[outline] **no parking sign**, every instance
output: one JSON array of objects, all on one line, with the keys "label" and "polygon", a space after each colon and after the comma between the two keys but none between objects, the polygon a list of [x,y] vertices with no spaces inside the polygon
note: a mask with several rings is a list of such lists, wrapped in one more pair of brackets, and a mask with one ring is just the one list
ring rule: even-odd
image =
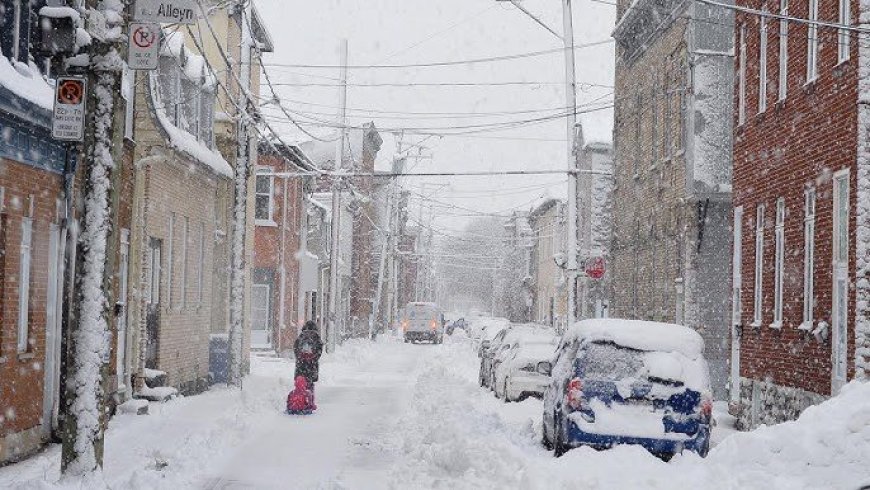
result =
[{"label": "no parking sign", "polygon": [[160,44],[160,28],[158,24],[154,23],[131,23],[129,27],[128,52],[128,65],[130,69],[137,70],[153,70],[158,67]]}]

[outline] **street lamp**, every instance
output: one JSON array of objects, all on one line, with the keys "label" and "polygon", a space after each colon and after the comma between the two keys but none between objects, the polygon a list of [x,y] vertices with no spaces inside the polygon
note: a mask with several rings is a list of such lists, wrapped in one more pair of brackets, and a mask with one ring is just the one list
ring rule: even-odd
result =
[{"label": "street lamp", "polygon": [[536,16],[520,5],[519,0],[495,0],[500,2],[508,1],[558,38],[563,41],[565,54],[566,96],[566,106],[569,111],[566,118],[567,142],[567,163],[569,174],[568,218],[567,269],[569,282],[568,293],[567,323],[569,327],[575,322],[575,303],[577,267],[577,180],[575,146],[576,107],[576,82],[574,52],[573,21],[571,0],[562,0],[563,12],[563,35],[559,34]]}]

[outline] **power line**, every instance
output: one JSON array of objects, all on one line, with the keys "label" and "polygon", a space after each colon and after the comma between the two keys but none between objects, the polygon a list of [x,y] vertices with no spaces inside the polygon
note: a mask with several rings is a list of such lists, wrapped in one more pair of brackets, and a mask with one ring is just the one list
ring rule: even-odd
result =
[{"label": "power line", "polygon": [[[564,82],[515,81],[507,81],[505,82],[410,82],[405,83],[391,82],[357,83],[348,83],[347,87],[370,88],[388,87],[395,88],[440,87],[480,87],[503,86],[531,86],[535,87],[544,85],[563,86]],[[274,86],[303,87],[316,87],[339,88],[341,84],[326,83],[286,82],[276,82]],[[602,88],[613,89],[615,86],[602,84],[586,82],[578,82],[576,85],[582,89],[589,88]]]},{"label": "power line", "polygon": [[[434,67],[451,66],[504,61],[534,57],[563,52],[568,48],[556,48],[552,49],[509,55],[473,59],[410,64],[374,65],[349,65],[345,68],[352,69],[393,69]],[[288,64],[286,63],[275,63],[267,65],[271,67],[285,67],[315,69],[338,69],[343,67],[339,65]],[[606,39],[589,43],[575,45],[573,49],[580,49],[613,43],[614,39]]]}]

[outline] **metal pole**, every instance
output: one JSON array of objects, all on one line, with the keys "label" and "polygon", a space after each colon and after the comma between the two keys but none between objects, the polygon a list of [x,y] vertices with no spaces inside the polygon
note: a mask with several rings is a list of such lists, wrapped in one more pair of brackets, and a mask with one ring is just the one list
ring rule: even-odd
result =
[{"label": "metal pole", "polygon": [[[332,204],[330,264],[329,299],[327,352],[334,352],[336,345],[339,287],[339,259],[341,188],[341,176],[336,176],[333,181],[332,196]],[[337,144],[334,169],[340,173],[343,167],[345,139],[347,80],[347,62],[348,44],[345,38],[340,45],[340,63],[342,67],[340,77],[338,122],[340,135]]]},{"label": "metal pole", "polygon": [[567,267],[568,281],[567,328],[574,324],[575,316],[575,302],[577,267],[577,182],[575,150],[576,104],[576,84],[574,50],[573,21],[571,0],[563,0],[563,38],[565,49],[566,94],[566,105],[571,112],[566,118],[567,140],[567,159],[568,169],[571,173],[569,178],[568,215],[568,233],[567,250],[568,254]]}]

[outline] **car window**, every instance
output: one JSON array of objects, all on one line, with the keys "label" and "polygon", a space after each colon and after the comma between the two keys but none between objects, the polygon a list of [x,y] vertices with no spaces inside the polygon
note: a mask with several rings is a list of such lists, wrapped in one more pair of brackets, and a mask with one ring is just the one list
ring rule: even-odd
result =
[{"label": "car window", "polygon": [[644,352],[619,346],[612,343],[589,343],[577,353],[577,360],[579,373],[583,378],[604,381],[616,381],[638,375],[644,367]]}]

